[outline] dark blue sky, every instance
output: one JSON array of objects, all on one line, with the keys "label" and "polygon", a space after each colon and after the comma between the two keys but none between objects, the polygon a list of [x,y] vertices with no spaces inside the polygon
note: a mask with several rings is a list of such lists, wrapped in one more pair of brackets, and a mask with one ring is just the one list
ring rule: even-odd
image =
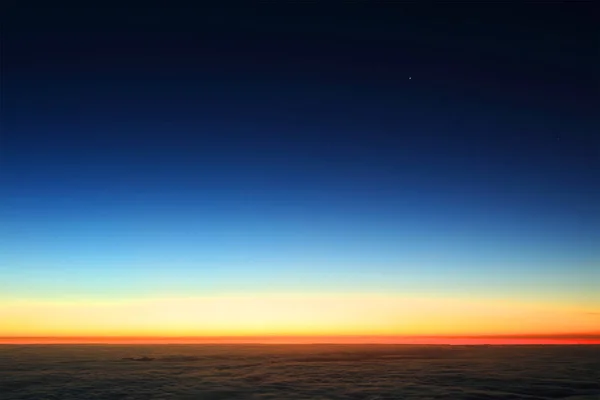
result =
[{"label": "dark blue sky", "polygon": [[[445,6],[435,10],[359,4],[327,10],[301,4],[265,8],[160,10],[17,9],[3,29],[1,182],[3,234],[7,248],[1,270],[15,292],[32,294],[60,286],[61,293],[80,290],[118,291],[109,271],[120,270],[126,287],[148,271],[181,271],[168,290],[190,290],[191,282],[209,281],[219,288],[234,271],[243,286],[270,283],[286,288],[285,277],[303,275],[301,288],[370,285],[392,291],[394,279],[416,269],[423,271],[422,290],[440,290],[441,281],[448,278],[456,291],[467,290],[472,280],[489,291],[485,276],[502,286],[500,293],[520,285],[545,287],[575,295],[598,276],[600,229],[600,145],[598,113],[598,37],[588,5],[582,2],[521,7]],[[41,271],[79,271],[72,286],[29,281]],[[338,273],[325,285],[323,271]],[[151,288],[160,290],[160,279]]]}]

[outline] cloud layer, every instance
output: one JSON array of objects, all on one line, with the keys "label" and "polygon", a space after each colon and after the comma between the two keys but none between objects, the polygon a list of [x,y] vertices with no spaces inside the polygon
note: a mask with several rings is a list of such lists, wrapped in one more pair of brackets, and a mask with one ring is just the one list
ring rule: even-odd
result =
[{"label": "cloud layer", "polygon": [[[438,398],[479,400],[488,399],[600,399],[600,346],[421,346],[399,345],[118,345],[21,346],[0,345],[0,398],[4,400],[27,399],[337,399],[359,400],[424,399]],[[153,361],[141,362],[126,359],[148,356]]]}]

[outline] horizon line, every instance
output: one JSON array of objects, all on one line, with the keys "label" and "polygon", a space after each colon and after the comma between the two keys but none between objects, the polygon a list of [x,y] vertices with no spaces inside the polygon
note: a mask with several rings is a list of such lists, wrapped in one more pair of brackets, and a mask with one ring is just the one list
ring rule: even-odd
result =
[{"label": "horizon line", "polygon": [[538,334],[468,335],[242,335],[236,336],[230,335],[214,336],[163,336],[119,335],[76,335],[68,336],[64,335],[26,336],[0,336],[0,344],[411,344],[415,345],[422,344],[456,345],[465,344],[497,345],[508,344],[600,344],[600,332],[589,332],[585,333]]}]

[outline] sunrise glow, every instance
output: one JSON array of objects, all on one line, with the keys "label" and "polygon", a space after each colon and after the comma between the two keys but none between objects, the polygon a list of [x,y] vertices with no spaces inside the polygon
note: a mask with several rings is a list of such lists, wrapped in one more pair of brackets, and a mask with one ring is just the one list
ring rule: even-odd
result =
[{"label": "sunrise glow", "polygon": [[147,299],[123,301],[5,301],[0,304],[1,336],[6,338],[41,337],[75,337],[111,341],[116,337],[125,340],[141,341],[148,340],[199,341],[309,341],[317,337],[333,342],[346,342],[354,340],[360,342],[453,342],[499,342],[522,341],[534,343],[557,342],[583,342],[598,339],[585,334],[598,331],[599,315],[589,308],[487,300],[477,302],[466,300],[373,295],[353,296],[288,295],[220,296],[200,298]]}]

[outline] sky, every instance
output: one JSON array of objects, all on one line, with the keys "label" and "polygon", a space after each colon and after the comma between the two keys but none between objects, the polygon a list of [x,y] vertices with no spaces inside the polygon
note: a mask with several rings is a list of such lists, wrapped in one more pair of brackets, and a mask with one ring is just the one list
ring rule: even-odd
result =
[{"label": "sky", "polygon": [[515,7],[441,6],[431,9],[374,3],[348,4],[333,10],[302,3],[268,4],[253,8],[119,9],[14,7],[3,25],[2,62],[2,133],[0,137],[0,337],[132,336],[205,337],[306,335],[345,336],[594,335],[600,341],[600,152],[598,37],[586,3],[573,3]]}]

